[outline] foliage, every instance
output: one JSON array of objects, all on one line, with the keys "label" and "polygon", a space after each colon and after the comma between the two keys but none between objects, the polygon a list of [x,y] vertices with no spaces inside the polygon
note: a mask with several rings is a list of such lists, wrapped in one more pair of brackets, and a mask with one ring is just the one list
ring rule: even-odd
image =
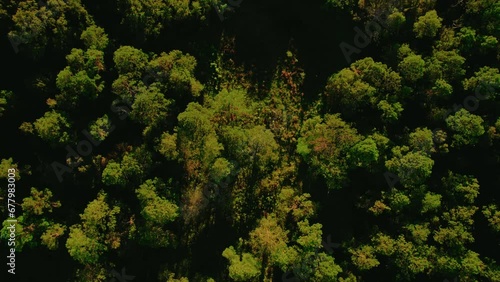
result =
[{"label": "foliage", "polygon": [[54,144],[63,144],[69,142],[70,136],[68,130],[70,129],[70,125],[65,116],[62,114],[53,110],[45,113],[44,116],[36,120],[33,124],[36,132],[40,138],[47,142]]}]

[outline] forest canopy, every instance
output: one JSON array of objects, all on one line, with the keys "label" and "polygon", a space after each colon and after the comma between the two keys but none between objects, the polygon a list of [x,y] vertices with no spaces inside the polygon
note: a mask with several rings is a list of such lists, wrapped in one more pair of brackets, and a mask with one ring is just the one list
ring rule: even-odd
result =
[{"label": "forest canopy", "polygon": [[60,281],[162,281],[166,282],[265,281],[358,281],[500,281],[500,0],[455,0],[361,1],[347,0],[299,1],[198,0],[194,1],[140,0],[99,1],[77,0],[4,0],[0,2],[0,29],[4,37],[0,57],[6,70],[0,84],[0,123],[3,133],[0,166],[2,224],[0,239],[15,255],[15,266],[4,271],[8,281]]}]

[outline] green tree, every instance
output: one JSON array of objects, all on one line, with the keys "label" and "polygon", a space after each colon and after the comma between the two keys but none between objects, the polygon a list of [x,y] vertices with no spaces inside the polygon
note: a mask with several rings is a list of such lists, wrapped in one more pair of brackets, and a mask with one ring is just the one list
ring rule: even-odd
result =
[{"label": "green tree", "polygon": [[117,229],[117,216],[120,212],[120,208],[117,206],[110,207],[106,202],[107,194],[100,192],[96,199],[90,202],[80,216],[82,223],[73,225],[70,228],[69,236],[66,242],[66,248],[73,259],[82,264],[96,264],[104,253],[109,249],[117,249],[120,245],[120,234]]},{"label": "green tree", "polygon": [[478,196],[479,194],[480,187],[479,183],[477,179],[470,175],[463,175],[454,173],[449,171],[447,176],[442,178],[442,182],[447,192],[454,201],[461,204],[473,204]]},{"label": "green tree", "polygon": [[155,87],[149,87],[146,89],[142,88],[140,92],[136,97],[134,102],[132,105],[131,118],[136,121],[147,126],[143,133],[144,135],[148,132],[154,127],[165,121],[168,114],[168,108],[172,101],[165,98],[165,96]]},{"label": "green tree", "polygon": [[179,153],[177,149],[177,133],[171,134],[167,132],[164,132],[161,136],[161,138],[157,148],[158,148],[158,152],[168,159],[169,160],[174,160],[178,158]]},{"label": "green tree", "polygon": [[349,151],[347,158],[354,166],[362,167],[366,167],[374,163],[378,160],[379,156],[379,152],[377,148],[377,144],[375,142],[372,138],[367,138],[355,144]]},{"label": "green tree", "polygon": [[31,189],[31,196],[23,199],[21,206],[24,212],[28,214],[38,215],[42,215],[45,211],[52,212],[52,209],[60,207],[61,205],[59,201],[51,201],[52,195],[51,190],[46,188],[42,191],[40,191],[33,186]]},{"label": "green tree", "polygon": [[33,124],[37,134],[41,138],[45,141],[54,144],[63,144],[69,142],[70,138],[68,131],[70,129],[70,125],[65,116],[58,112],[53,110],[45,113],[44,116],[36,120]]},{"label": "green tree", "polygon": [[54,250],[58,249],[59,245],[59,241],[62,235],[63,236],[64,235],[67,228],[63,225],[59,224],[54,224],[50,226],[46,229],[46,231],[42,234],[41,238],[42,244],[46,246],[49,250]]},{"label": "green tree", "polygon": [[93,237],[89,237],[80,227],[76,226],[71,226],[70,229],[69,237],[66,242],[66,247],[71,257],[77,261],[83,264],[96,264],[103,253],[106,249],[105,245],[97,241]]},{"label": "green tree", "polygon": [[350,249],[349,251],[351,254],[351,259],[353,264],[360,270],[368,270],[378,266],[380,263],[376,257],[374,248],[370,246],[366,245],[363,245],[358,248],[354,249]]},{"label": "green tree", "polygon": [[383,112],[382,113],[381,118],[386,122],[394,122],[398,120],[401,115],[401,114],[404,110],[402,106],[399,102],[391,103],[385,100],[381,100],[377,105],[378,109]]},{"label": "green tree", "polygon": [[434,152],[436,151],[434,147],[434,135],[432,131],[426,128],[417,128],[414,132],[410,133],[409,138],[409,145],[412,150],[417,151],[418,151],[429,154]]},{"label": "green tree", "polygon": [[87,49],[89,49],[104,50],[107,46],[109,42],[109,39],[104,29],[100,27],[95,25],[90,25],[92,26],[87,27],[82,33],[80,38],[84,43]]},{"label": "green tree", "polygon": [[431,80],[443,79],[446,81],[451,81],[460,78],[465,74],[465,70],[463,66],[465,62],[465,58],[459,55],[456,50],[446,51],[442,51],[434,50],[432,56],[426,60],[426,64],[427,62],[426,70]]},{"label": "green tree", "polygon": [[277,219],[271,216],[267,218],[262,218],[259,222],[258,226],[254,230],[250,232],[250,236],[249,245],[252,247],[253,253],[257,254],[260,258],[266,257],[279,250],[286,246],[288,240],[287,236],[287,232],[280,226],[278,224]]},{"label": "green tree", "polygon": [[454,133],[452,137],[453,139],[452,146],[459,147],[465,145],[473,145],[478,143],[480,137],[485,133],[484,125],[484,120],[479,116],[472,114],[468,111],[464,109],[461,109],[454,114],[445,119],[447,125]]},{"label": "green tree", "polygon": [[126,184],[126,180],[124,178],[122,169],[120,163],[116,163],[115,161],[109,161],[102,173],[102,182],[106,185],[124,185]]},{"label": "green tree", "polygon": [[13,158],[9,158],[7,159],[2,159],[0,162],[0,170],[1,174],[0,175],[0,179],[4,179],[7,180],[8,174],[8,170],[13,168],[14,169],[16,170],[15,177],[15,178],[18,182],[21,178],[21,176],[18,165],[16,162],[14,162]]},{"label": "green tree", "polygon": [[436,194],[431,192],[427,192],[422,200],[422,206],[421,213],[425,213],[434,211],[438,210],[441,206],[441,201],[442,197],[440,194]]},{"label": "green tree", "polygon": [[0,90],[0,117],[2,117],[4,112],[6,109],[8,105],[9,100],[13,97],[13,92],[4,90]]},{"label": "green tree", "polygon": [[[9,218],[18,221],[13,225],[15,225],[14,231],[16,236],[15,239],[15,246],[16,252],[20,252],[27,247],[32,247],[36,245],[36,243],[34,240],[33,230],[33,226],[28,223],[25,223],[26,220],[24,216],[19,216],[16,218]],[[0,231],[0,238],[6,242],[10,239],[11,229],[10,228],[13,223],[8,221],[7,219],[2,222],[2,228]]]},{"label": "green tree", "polygon": [[486,67],[481,67],[479,71],[475,72],[474,76],[468,79],[465,79],[463,82],[464,89],[468,91],[474,91],[475,96],[484,99],[495,99],[498,89],[500,89],[500,73],[498,69],[485,66]]},{"label": "green tree", "polygon": [[392,12],[392,13],[387,16],[387,25],[393,30],[399,30],[406,22],[406,18],[403,12],[400,11],[396,8],[394,8]]},{"label": "green tree", "polygon": [[415,82],[424,76],[425,68],[425,62],[420,55],[410,55],[406,57],[399,63],[398,68],[403,78],[408,81],[413,83]]},{"label": "green tree", "polygon": [[424,15],[419,17],[417,21],[415,22],[414,27],[414,31],[417,38],[428,37],[435,37],[442,25],[442,18],[440,18],[435,10],[431,10]]},{"label": "green tree", "polygon": [[98,95],[104,90],[104,84],[101,80],[99,73],[104,70],[104,53],[101,51],[90,49],[86,51],[79,49],[72,49],[71,53],[66,58],[68,66],[58,74],[56,81],[56,85],[60,91],[56,96],[57,103],[72,110],[77,107],[81,101],[91,101],[96,99]]},{"label": "green tree", "polygon": [[158,195],[158,191],[165,191],[166,187],[164,183],[158,178],[146,180],[136,191],[137,196],[140,202],[142,207],[141,215],[147,220],[152,222],[155,224],[163,225],[170,222],[174,220],[179,216],[178,211],[178,206],[173,203],[165,198]]},{"label": "green tree", "polygon": [[131,74],[134,78],[139,79],[141,74],[145,69],[148,63],[148,55],[141,50],[130,46],[122,46],[114,52],[113,60],[116,68],[120,74]]},{"label": "green tree", "polygon": [[407,148],[393,148],[393,157],[385,162],[387,169],[397,175],[400,179],[401,184],[406,187],[415,187],[424,183],[427,178],[431,175],[434,162],[426,153],[420,152],[411,152],[403,153],[409,149]]},{"label": "green tree", "polygon": [[110,133],[114,128],[111,121],[108,116],[109,115],[104,115],[91,123],[89,127],[89,132],[93,138],[99,141],[103,141],[107,138]]},{"label": "green tree", "polygon": [[440,97],[446,97],[450,96],[453,92],[453,88],[446,80],[442,79],[437,79],[433,87],[432,88],[433,94],[435,94]]},{"label": "green tree", "polygon": [[346,68],[331,76],[328,80],[325,89],[325,95],[328,103],[331,104],[340,102],[340,106],[347,107],[354,110],[368,106],[375,106],[382,99],[388,99],[389,95],[393,96],[394,94],[399,92],[401,88],[401,80],[400,76],[386,65],[380,62],[376,62],[370,57],[357,61],[351,64],[350,68]]},{"label": "green tree", "polygon": [[203,89],[203,85],[195,78],[194,74],[197,64],[196,58],[188,54],[184,54],[178,50],[174,50],[168,53],[161,53],[160,56],[153,58],[148,65],[148,74],[155,74],[153,78],[148,77],[148,80],[152,80],[158,87],[162,87],[161,89],[180,97],[184,94],[188,94],[194,97],[198,97]]},{"label": "green tree", "polygon": [[48,46],[55,48],[62,48],[67,47],[70,42],[75,39],[73,35],[78,34],[88,25],[92,24],[93,20],[85,9],[80,0],[68,1],[48,0],[43,2],[39,2],[35,0],[25,0],[19,2],[15,14],[11,17],[14,24],[13,29],[9,33],[9,38],[14,42],[22,43],[17,48],[27,51],[35,57],[40,58],[42,54]]},{"label": "green tree", "polygon": [[318,116],[306,120],[303,124],[297,146],[297,151],[305,160],[315,170],[317,174],[323,176],[326,180],[329,188],[340,188],[346,177],[347,164],[344,157],[351,148],[353,146],[360,141],[360,137],[355,129],[342,120],[338,115],[325,115],[324,120]]},{"label": "green tree", "polygon": [[497,232],[500,232],[500,212],[495,204],[490,204],[492,205],[484,206],[482,210],[483,215],[487,218],[489,224],[492,229]]},{"label": "green tree", "polygon": [[222,254],[226,259],[228,259],[230,264],[229,269],[229,277],[235,281],[255,281],[259,275],[261,266],[257,259],[248,253],[244,253],[238,254],[234,248],[231,246],[225,249]]}]

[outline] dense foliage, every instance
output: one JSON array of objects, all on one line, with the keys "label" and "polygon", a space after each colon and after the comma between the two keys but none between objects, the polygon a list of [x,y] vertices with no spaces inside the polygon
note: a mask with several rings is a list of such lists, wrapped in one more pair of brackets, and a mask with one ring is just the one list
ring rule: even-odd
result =
[{"label": "dense foliage", "polygon": [[[500,281],[500,84],[500,0],[459,0],[356,1],[352,0],[302,1],[197,0],[193,1],[139,0],[100,1],[76,0],[1,0],[0,5],[0,29],[5,38],[0,55],[5,70],[0,85],[0,123],[3,131],[0,170],[0,199],[7,203],[7,170],[16,168],[16,277],[23,281],[52,281],[110,281],[128,273],[137,281],[350,281]],[[0,234],[2,245],[10,238],[9,221],[4,220]],[[7,205],[0,205],[1,214],[7,214]]]}]

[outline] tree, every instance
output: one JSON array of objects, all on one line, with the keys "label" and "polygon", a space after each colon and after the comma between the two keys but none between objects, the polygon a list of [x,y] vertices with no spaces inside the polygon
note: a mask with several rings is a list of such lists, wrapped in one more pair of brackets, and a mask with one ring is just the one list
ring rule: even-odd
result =
[{"label": "tree", "polygon": [[198,179],[206,181],[211,166],[220,155],[224,147],[219,141],[219,138],[211,121],[212,115],[212,111],[196,103],[190,103],[185,111],[178,115],[178,120],[177,135],[178,139],[177,144],[181,159],[184,163],[188,178]]},{"label": "tree", "polygon": [[455,202],[461,204],[473,204],[478,196],[479,194],[480,187],[479,183],[477,179],[470,175],[463,175],[454,173],[449,171],[447,176],[441,179],[444,187],[446,188],[446,191]]},{"label": "tree", "polygon": [[399,102],[391,103],[385,100],[381,100],[377,105],[378,109],[383,112],[382,113],[381,118],[386,122],[394,122],[398,120],[401,115],[401,114],[404,110],[402,106]]},{"label": "tree", "polygon": [[53,110],[45,113],[44,116],[36,120],[33,124],[37,134],[41,138],[45,141],[54,144],[63,144],[69,142],[70,138],[68,131],[70,129],[70,125],[65,116],[58,112]]},{"label": "tree", "polygon": [[498,2],[493,0],[486,0],[482,1],[476,0],[466,2],[466,12],[469,14],[478,14],[480,20],[485,24],[481,26],[487,33],[492,33],[497,36],[500,35],[498,27],[500,22],[500,17],[498,12],[500,11],[500,6]]},{"label": "tree", "polygon": [[9,101],[13,96],[13,92],[4,90],[0,90],[0,117],[2,117],[4,112],[6,109]]},{"label": "tree", "polygon": [[56,99],[59,104],[70,109],[73,109],[77,107],[81,101],[91,101],[96,99],[98,95],[104,90],[104,84],[101,80],[100,72],[104,71],[104,54],[102,51],[91,49],[84,51],[80,49],[72,49],[70,54],[65,57],[69,65],[59,73],[56,80],[56,85],[61,92],[56,95]]},{"label": "tree", "polygon": [[376,257],[374,253],[374,251],[375,251],[373,247],[366,245],[364,245],[360,247],[355,249],[350,249],[349,251],[351,254],[351,259],[353,264],[359,269],[363,271],[364,270],[368,270],[378,266],[380,263]]},{"label": "tree", "polygon": [[435,82],[434,86],[432,88],[433,94],[435,94],[440,97],[446,97],[450,96],[453,92],[453,88],[446,80],[442,79],[437,79]]},{"label": "tree", "polygon": [[500,212],[495,204],[490,204],[492,205],[484,206],[482,212],[488,221],[489,225],[494,231],[499,232],[500,232]]},{"label": "tree", "polygon": [[208,103],[215,113],[213,119],[216,124],[227,126],[241,126],[246,128],[255,122],[255,115],[254,117],[255,106],[249,98],[246,92],[242,90],[235,90],[229,91],[225,89],[216,95],[213,99],[209,99]]},{"label": "tree", "polygon": [[276,163],[279,158],[278,151],[279,147],[275,140],[272,132],[268,129],[261,125],[259,125],[245,131],[246,139],[246,145],[243,152],[243,156],[246,156],[248,161],[255,167],[256,167],[262,172],[268,170],[272,164]]},{"label": "tree", "polygon": [[141,204],[142,208],[141,215],[148,221],[161,226],[174,220],[179,216],[178,211],[178,206],[165,198],[158,195],[158,192],[165,191],[167,186],[158,178],[146,180],[136,191],[137,196]]},{"label": "tree", "polygon": [[[36,241],[35,243],[32,230],[34,226],[30,225],[29,223],[25,223],[26,220],[24,216],[19,216],[15,218],[8,218],[18,221],[14,224],[15,242],[15,248],[16,252],[20,252],[27,247],[31,247],[36,246]],[[7,219],[2,222],[2,228],[0,231],[0,239],[1,239],[7,242],[11,237],[11,228],[13,223]]]},{"label": "tree", "polygon": [[345,156],[352,146],[359,142],[361,138],[354,129],[340,118],[339,115],[325,115],[324,120],[318,116],[306,120],[303,124],[297,146],[297,151],[304,159],[309,164],[314,168],[317,174],[323,176],[326,180],[329,188],[340,188],[346,176],[346,171],[348,167],[346,161],[342,156]]},{"label": "tree", "polygon": [[283,187],[280,192],[278,196],[278,200],[276,206],[275,212],[277,219],[281,222],[285,222],[289,215],[291,215],[296,223],[303,220],[309,218],[314,215],[315,211],[315,206],[311,199],[311,195],[307,193],[302,194],[298,194],[293,188],[289,187]]},{"label": "tree", "polygon": [[100,141],[104,141],[107,138],[110,133],[114,128],[110,119],[109,119],[108,115],[104,115],[91,123],[89,127],[89,132],[92,137],[96,140]]},{"label": "tree", "polygon": [[103,51],[107,46],[109,42],[109,39],[104,29],[100,27],[95,25],[90,25],[92,26],[87,27],[82,33],[80,38],[84,43],[87,49],[94,49]]},{"label": "tree", "polygon": [[151,154],[144,146],[133,148],[131,152],[125,152],[120,161],[114,160],[109,161],[102,173],[102,182],[107,185],[117,185],[124,186],[130,182],[141,182],[150,168],[152,163]]},{"label": "tree", "polygon": [[6,159],[2,159],[0,162],[0,172],[4,172],[1,174],[0,175],[0,179],[7,181],[8,175],[8,170],[11,169],[15,169],[16,171],[15,176],[15,180],[19,181],[21,178],[21,174],[19,170],[18,165],[16,162],[14,162],[13,158],[10,158]]},{"label": "tree", "polygon": [[335,74],[329,78],[325,91],[329,103],[333,103],[333,101],[337,101],[344,105],[355,109],[366,104],[372,98],[377,89],[358,78],[357,73],[349,69],[342,69],[339,73]]},{"label": "tree", "polygon": [[85,9],[80,0],[68,1],[49,0],[42,2],[34,0],[19,1],[16,13],[11,17],[15,27],[9,33],[9,37],[12,41],[21,43],[18,48],[27,51],[37,58],[40,58],[42,54],[48,46],[59,48],[67,47],[76,34],[80,34],[86,25],[92,24],[93,20]]},{"label": "tree", "polygon": [[350,68],[346,68],[335,74],[330,77],[325,88],[325,93],[328,103],[331,104],[340,102],[340,106],[344,106],[356,110],[370,105],[375,106],[382,99],[387,99],[400,91],[401,87],[401,80],[400,76],[386,65],[380,62],[376,62],[370,57],[357,61],[351,64]]},{"label": "tree", "polygon": [[466,52],[473,50],[476,46],[478,39],[476,35],[476,31],[472,28],[468,27],[462,27],[458,33],[458,37],[460,41],[460,49]]},{"label": "tree", "polygon": [[403,12],[400,11],[396,8],[394,8],[391,14],[388,15],[387,19],[387,23],[389,27],[393,30],[399,30],[406,22],[406,18]]},{"label": "tree", "polygon": [[246,253],[237,254],[235,248],[231,246],[225,249],[222,254],[226,259],[228,259],[230,264],[229,269],[229,275],[233,280],[238,281],[256,281],[256,279],[260,273],[260,264],[257,259],[250,254]]},{"label": "tree", "polygon": [[415,82],[424,76],[425,68],[425,62],[420,55],[410,55],[406,57],[399,63],[398,68],[403,78],[410,82]]},{"label": "tree", "polygon": [[426,153],[420,152],[411,152],[403,153],[409,149],[408,148],[401,148],[393,148],[393,157],[385,162],[385,164],[388,170],[395,173],[400,179],[401,184],[405,187],[416,187],[419,185],[424,183],[427,178],[431,175],[434,162]]},{"label": "tree", "polygon": [[113,59],[115,66],[120,74],[131,74],[134,78],[138,79],[143,71],[144,71],[148,63],[148,56],[141,50],[135,48],[131,46],[122,46],[114,52]]},{"label": "tree", "polygon": [[41,238],[42,244],[46,246],[49,250],[54,250],[58,249],[59,245],[59,240],[61,236],[63,236],[67,228],[64,226],[60,224],[54,224],[50,226],[46,229],[46,231],[42,234]]},{"label": "tree", "polygon": [[435,37],[442,25],[442,18],[440,18],[435,10],[427,11],[426,14],[418,18],[414,25],[414,31],[417,38],[428,37]]},{"label": "tree", "polygon": [[157,37],[166,26],[173,20],[184,20],[194,18],[204,20],[211,7],[211,4],[220,5],[220,1],[209,1],[199,0],[190,2],[180,1],[146,0],[119,0],[119,9],[124,15],[124,22],[128,24],[134,32],[141,32],[142,36],[149,37],[153,36]]},{"label": "tree", "polygon": [[410,133],[409,138],[409,145],[411,149],[415,151],[419,151],[428,154],[433,153],[436,151],[434,147],[434,135],[432,131],[426,128],[417,128],[414,132]]},{"label": "tree", "polygon": [[474,94],[481,99],[495,99],[497,94],[497,90],[500,89],[500,73],[498,69],[485,66],[481,67],[479,71],[475,72],[474,76],[468,79],[465,79],[463,82],[464,89],[468,91],[474,91]]},{"label": "tree", "polygon": [[426,64],[427,62],[426,70],[431,80],[443,79],[446,81],[451,81],[457,79],[461,77],[465,74],[465,70],[463,66],[465,62],[465,58],[459,55],[456,50],[446,51],[434,50],[432,56],[426,60]]},{"label": "tree", "polygon": [[479,116],[472,114],[468,111],[464,109],[460,109],[460,110],[446,118],[446,124],[454,133],[452,137],[453,139],[452,146],[459,147],[465,145],[473,145],[478,143],[480,137],[485,133],[484,125],[484,120]]},{"label": "tree", "polygon": [[59,201],[51,201],[52,196],[52,192],[46,188],[42,191],[40,191],[33,186],[31,189],[31,196],[23,199],[21,206],[24,212],[28,214],[38,215],[42,215],[45,211],[52,212],[52,209],[60,207],[61,205]]},{"label": "tree", "polygon": [[349,151],[347,158],[354,166],[361,167],[366,167],[374,163],[378,160],[379,156],[379,152],[376,144],[374,140],[370,138],[367,138],[355,144]]},{"label": "tree", "polygon": [[434,211],[438,210],[441,206],[441,201],[442,197],[440,194],[436,194],[431,192],[427,192],[422,200],[422,206],[421,213],[425,213]]},{"label": "tree", "polygon": [[166,99],[164,95],[155,87],[148,87],[147,89],[141,88],[140,92],[136,97],[134,102],[132,105],[131,118],[147,126],[143,134],[147,132],[152,128],[158,125],[165,120],[168,114],[168,108],[172,101]]},{"label": "tree", "polygon": [[71,226],[70,229],[69,238],[67,239],[66,246],[71,257],[77,261],[83,264],[96,264],[98,261],[101,255],[107,248],[103,244],[88,236],[80,227],[76,226]]},{"label": "tree", "polygon": [[174,160],[178,158],[179,153],[177,149],[177,133],[171,134],[167,132],[164,132],[161,136],[160,142],[158,146],[158,152],[161,154],[169,160]]},{"label": "tree", "polygon": [[188,54],[184,54],[178,50],[174,50],[168,53],[161,53],[160,56],[153,58],[148,65],[148,73],[154,75],[154,80],[153,81],[158,87],[162,87],[161,89],[180,97],[184,94],[188,94],[194,97],[198,97],[203,89],[203,85],[195,78],[194,74],[197,63],[196,58]]},{"label": "tree", "polygon": [[106,202],[107,195],[102,192],[98,194],[97,198],[88,204],[84,211],[80,216],[82,223],[71,226],[68,238],[66,242],[66,248],[73,259],[82,264],[96,264],[104,253],[110,248],[115,249],[120,246],[120,234],[117,230],[117,216],[120,212],[119,206],[110,207]]},{"label": "tree", "polygon": [[257,254],[261,258],[266,257],[279,250],[286,246],[288,240],[287,236],[287,232],[280,226],[278,224],[277,220],[272,216],[260,219],[258,227],[251,231],[249,235],[250,235],[249,245],[252,247],[253,253]]}]

